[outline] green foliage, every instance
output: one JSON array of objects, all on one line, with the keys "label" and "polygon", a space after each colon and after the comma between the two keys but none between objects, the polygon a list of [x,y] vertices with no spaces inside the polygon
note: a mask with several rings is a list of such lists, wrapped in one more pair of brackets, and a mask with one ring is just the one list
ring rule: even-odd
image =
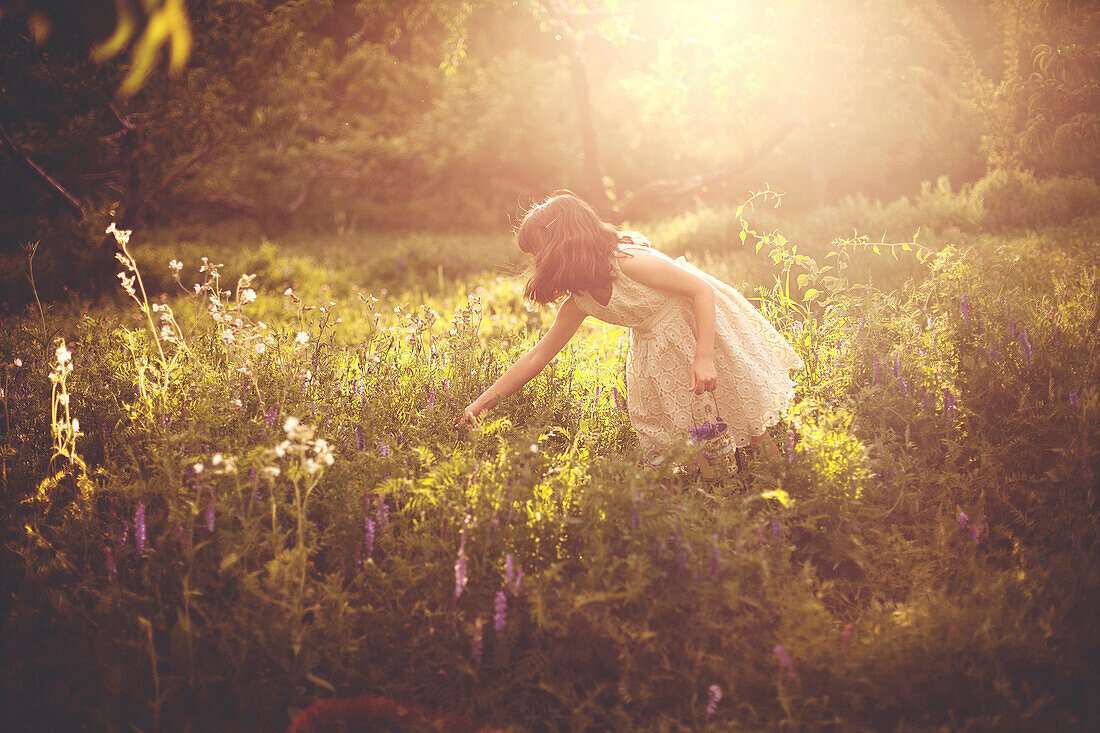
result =
[{"label": "green foliage", "polygon": [[[59,306],[49,318],[67,336],[72,368],[64,382],[85,474],[52,466],[51,387],[35,314],[9,319],[2,328],[3,476],[6,593],[0,687],[7,722],[14,728],[279,728],[314,700],[376,694],[519,729],[1013,728],[1088,729],[1095,724],[1097,562],[1096,466],[1100,464],[1099,263],[1087,243],[1100,231],[1095,215],[1041,230],[967,235],[947,246],[832,236],[821,248],[764,228],[746,206],[721,241],[729,213],[699,213],[649,230],[658,246],[688,252],[696,230],[713,272],[752,278],[761,307],[806,360],[795,405],[774,434],[780,453],[747,457],[745,471],[717,485],[672,468],[693,462],[688,445],[662,468],[642,468],[624,405],[622,329],[589,325],[558,360],[469,434],[453,427],[462,409],[549,326],[547,314],[524,312],[517,282],[478,271],[470,236],[430,240],[466,265],[441,274],[418,254],[423,238],[396,237],[336,260],[338,240],[289,258],[293,242],[247,248],[213,230],[200,237],[163,232],[157,244],[129,243],[153,304],[174,278],[164,262],[182,256],[184,293],[165,299],[178,329],[165,332],[131,308],[106,302],[86,316]],[[928,194],[947,221],[968,209],[942,192]],[[217,256],[198,277],[200,296],[190,286],[200,252]],[[238,269],[257,278],[227,289],[220,276]],[[374,267],[388,281],[399,258],[408,257],[400,283],[371,279]],[[723,691],[713,716],[706,712],[711,685]],[[149,380],[150,365],[171,377]]]}]

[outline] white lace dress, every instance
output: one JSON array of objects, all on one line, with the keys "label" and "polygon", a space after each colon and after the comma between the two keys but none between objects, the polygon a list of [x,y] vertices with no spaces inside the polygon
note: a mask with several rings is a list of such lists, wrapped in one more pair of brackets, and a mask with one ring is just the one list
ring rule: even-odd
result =
[{"label": "white lace dress", "polygon": [[[711,395],[695,396],[688,388],[696,345],[694,309],[690,299],[642,285],[622,273],[617,256],[611,261],[614,279],[611,296],[606,307],[585,291],[572,296],[582,311],[602,321],[631,328],[626,373],[628,412],[647,460],[651,463],[672,446],[686,442],[688,428],[703,423]],[[735,444],[741,447],[779,421],[793,397],[794,384],[787,371],[804,367],[801,358],[755,307],[731,286],[705,273],[680,258],[673,260],[657,250],[639,245],[622,244],[621,252],[642,252],[662,258],[701,277],[712,285],[715,295],[715,336],[714,361],[719,380],[713,398]]]}]

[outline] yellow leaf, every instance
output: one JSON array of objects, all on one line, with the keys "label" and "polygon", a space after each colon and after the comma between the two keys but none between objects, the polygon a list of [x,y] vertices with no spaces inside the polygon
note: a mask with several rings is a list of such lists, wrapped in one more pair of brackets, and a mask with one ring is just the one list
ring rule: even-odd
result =
[{"label": "yellow leaf", "polygon": [[781,488],[761,493],[760,498],[769,499],[776,499],[784,508],[789,508],[792,502],[787,492]]},{"label": "yellow leaf", "polygon": [[820,294],[820,290],[812,288],[807,290],[803,297],[803,302],[810,301],[816,299]]},{"label": "yellow leaf", "polygon": [[747,234],[748,233],[744,230],[743,229],[740,233],[740,239],[742,244],[744,244],[746,240]]}]

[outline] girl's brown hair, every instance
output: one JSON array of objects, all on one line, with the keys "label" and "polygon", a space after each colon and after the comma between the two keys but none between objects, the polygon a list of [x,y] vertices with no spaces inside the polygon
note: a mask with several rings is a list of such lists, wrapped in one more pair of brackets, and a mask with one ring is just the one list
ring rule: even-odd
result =
[{"label": "girl's brown hair", "polygon": [[543,305],[556,302],[570,293],[604,288],[613,281],[611,261],[618,253],[618,242],[633,240],[622,234],[612,225],[603,221],[589,204],[568,190],[555,191],[549,198],[528,211],[516,231],[519,248],[534,258],[533,272],[525,285],[524,296],[527,301]]}]

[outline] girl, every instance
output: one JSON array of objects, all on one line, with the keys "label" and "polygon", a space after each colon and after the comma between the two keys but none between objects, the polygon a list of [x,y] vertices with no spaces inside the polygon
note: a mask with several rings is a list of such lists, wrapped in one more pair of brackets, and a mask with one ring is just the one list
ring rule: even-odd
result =
[{"label": "girl", "polygon": [[529,211],[516,232],[520,249],[534,258],[534,270],[525,287],[525,299],[543,305],[562,301],[550,331],[463,412],[468,423],[531,380],[567,344],[587,316],[631,328],[626,370],[628,412],[649,465],[675,444],[682,445],[711,397],[699,397],[710,391],[737,447],[755,443],[788,407],[795,386],[787,371],[803,367],[802,361],[785,340],[738,291],[680,259],[676,261],[605,224],[588,204],[569,191],[560,191]]}]

